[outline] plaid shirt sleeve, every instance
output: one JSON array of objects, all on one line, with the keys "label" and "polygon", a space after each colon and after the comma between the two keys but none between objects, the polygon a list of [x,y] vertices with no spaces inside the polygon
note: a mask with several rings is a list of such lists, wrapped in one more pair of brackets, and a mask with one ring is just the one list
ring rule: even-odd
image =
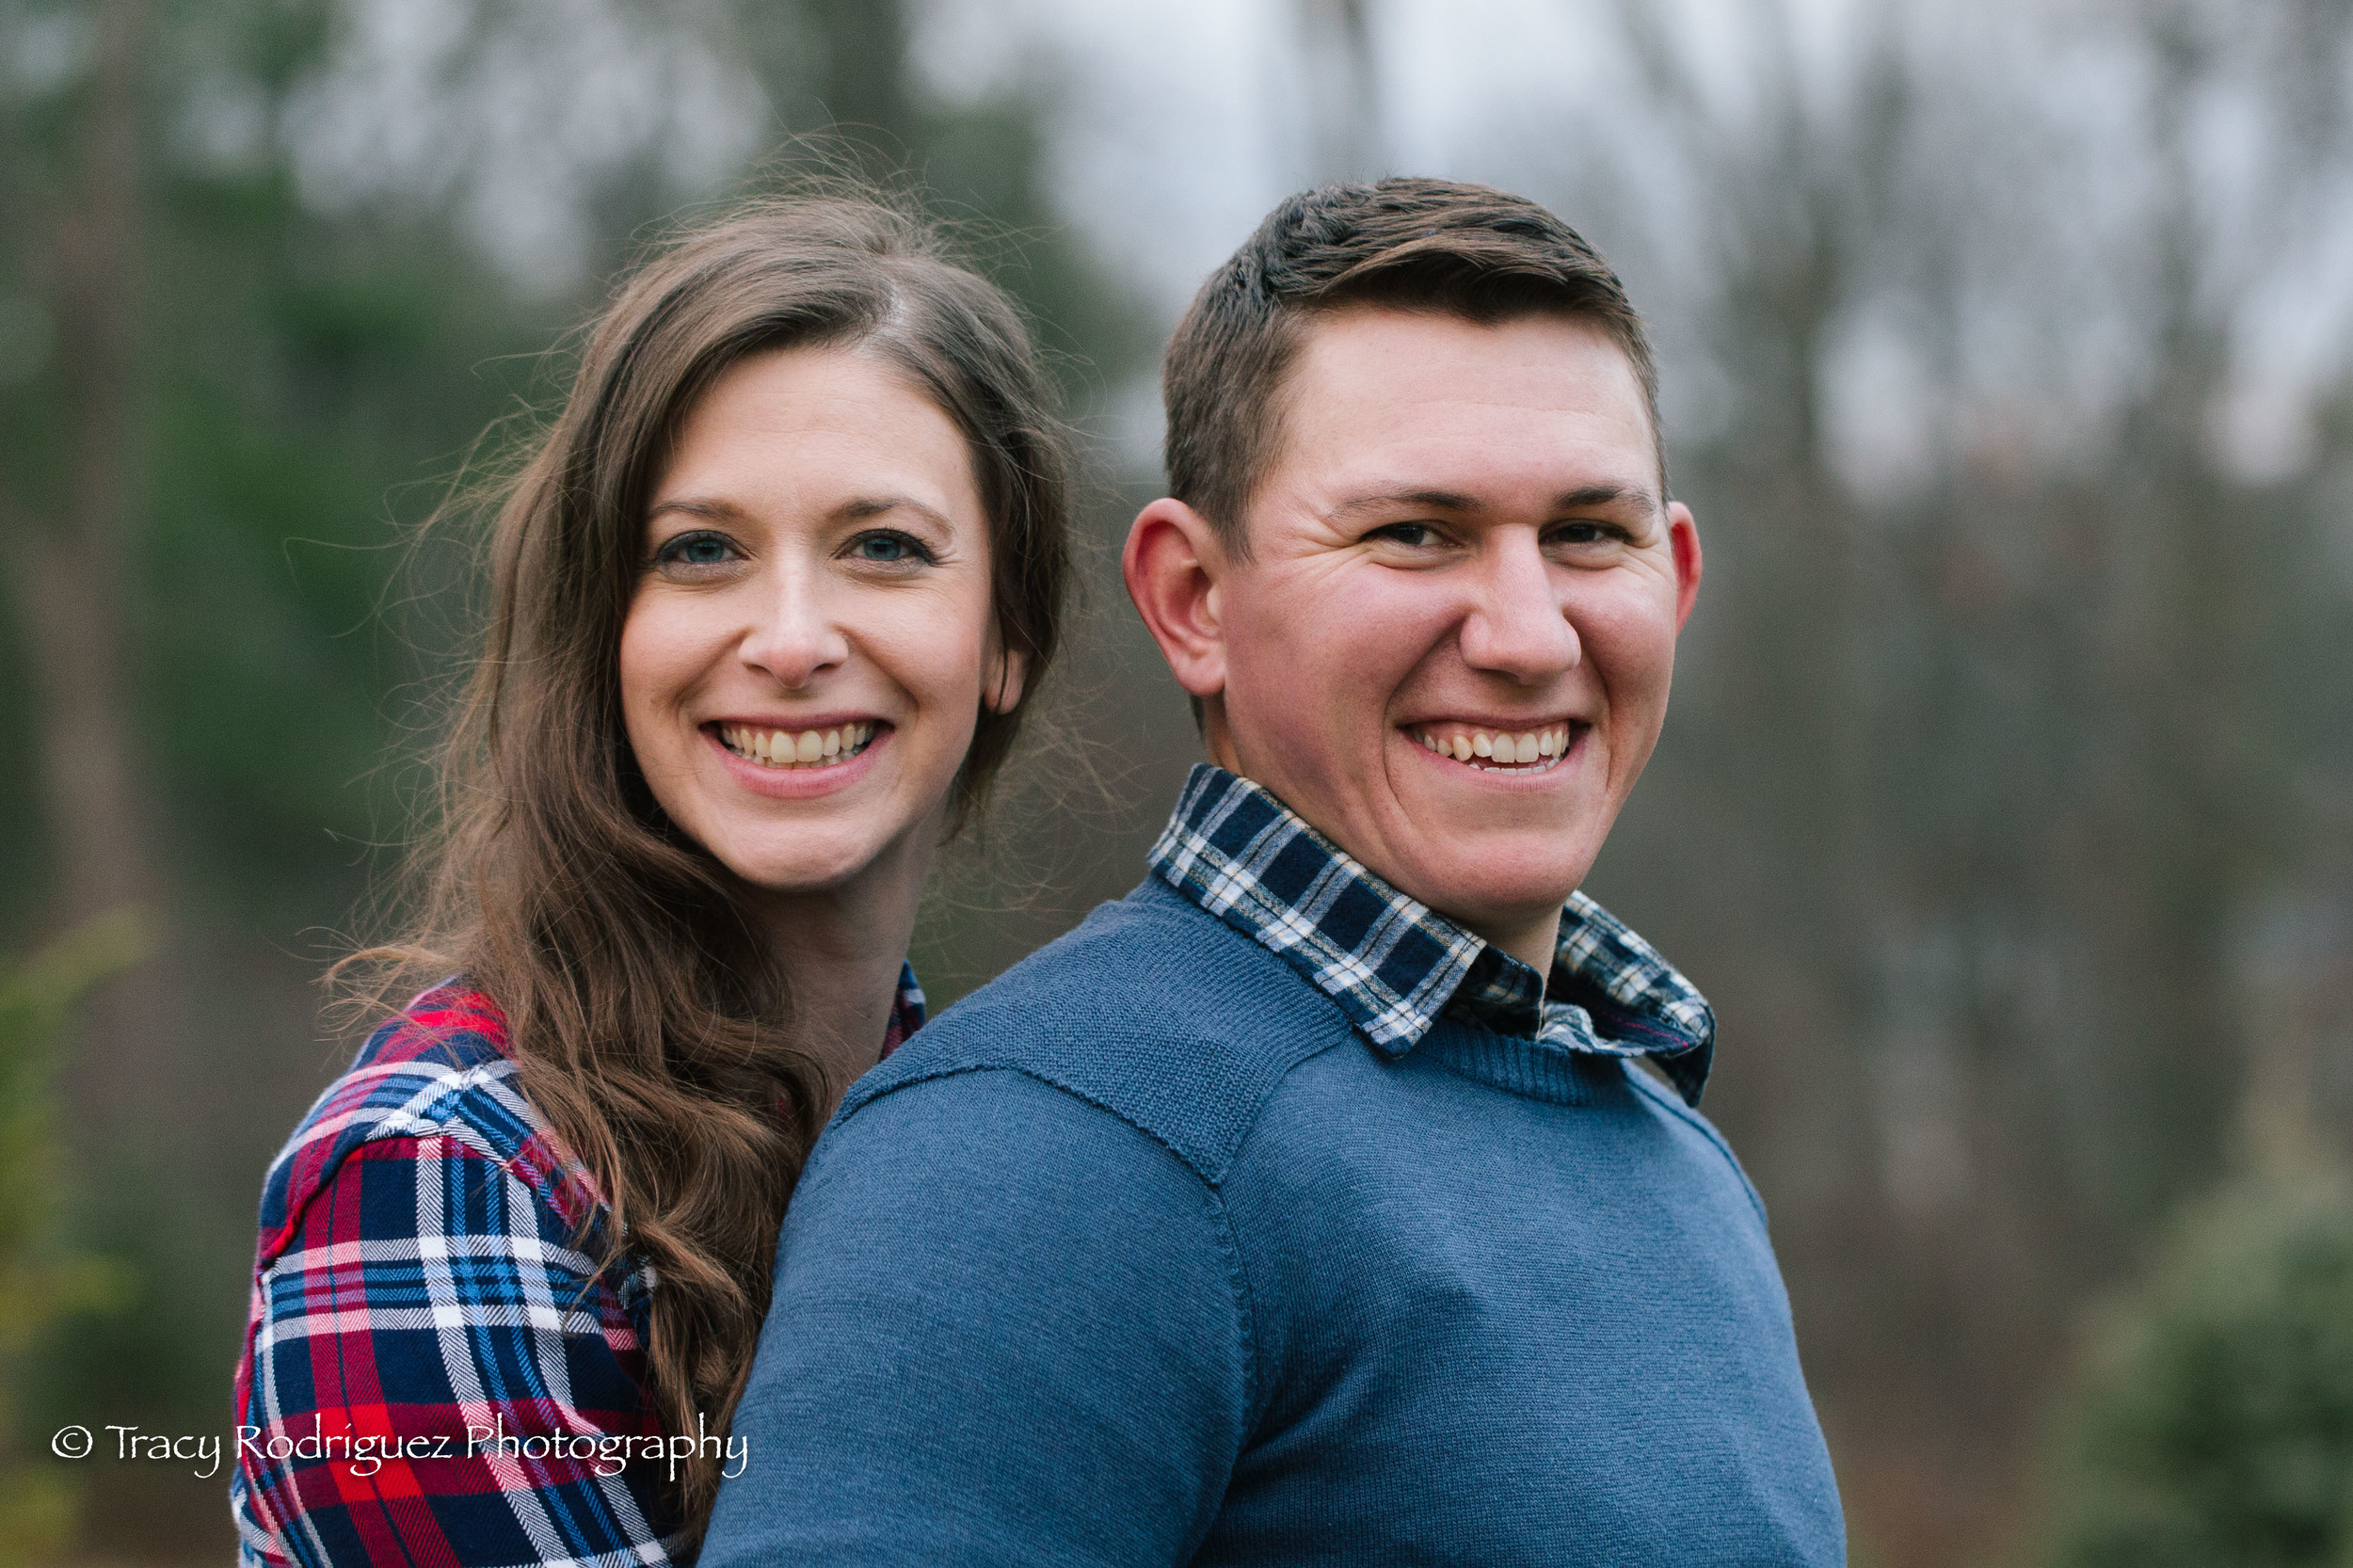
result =
[{"label": "plaid shirt sleeve", "polygon": [[575,1228],[525,1176],[538,1176],[526,1161],[501,1159],[459,1129],[369,1138],[338,1151],[333,1169],[265,1242],[239,1393],[239,1467],[233,1485],[244,1564],[651,1564],[670,1561],[662,1540],[664,1461],[650,1456],[660,1427],[643,1405],[636,1364],[650,1272],[642,1268],[615,1286],[576,1245]]}]

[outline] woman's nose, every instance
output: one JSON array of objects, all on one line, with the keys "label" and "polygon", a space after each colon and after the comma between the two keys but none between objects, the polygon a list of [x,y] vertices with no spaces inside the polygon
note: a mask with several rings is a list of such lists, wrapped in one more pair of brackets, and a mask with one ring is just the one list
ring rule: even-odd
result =
[{"label": "woman's nose", "polygon": [[827,671],[840,667],[849,658],[849,641],[813,573],[784,572],[772,584],[752,625],[745,630],[740,655],[746,665],[762,672],[789,690],[805,688]]}]

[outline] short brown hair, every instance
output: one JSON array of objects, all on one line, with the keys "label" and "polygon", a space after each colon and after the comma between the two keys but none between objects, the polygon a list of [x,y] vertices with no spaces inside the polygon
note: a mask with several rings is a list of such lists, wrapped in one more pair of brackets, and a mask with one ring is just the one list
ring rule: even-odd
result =
[{"label": "short brown hair", "polygon": [[[1333,184],[1286,199],[1201,289],[1168,344],[1161,370],[1166,415],[1165,457],[1171,493],[1208,520],[1229,552],[1248,556],[1244,512],[1280,446],[1282,386],[1312,316],[1357,304],[1444,312],[1485,325],[1539,313],[1592,320],[1626,354],[1641,387],[1655,439],[1658,429],[1657,368],[1644,328],[1611,267],[1577,232],[1539,204],[1491,187],[1400,176],[1370,184]],[[1660,448],[1661,493],[1665,488],[1663,443]]]}]

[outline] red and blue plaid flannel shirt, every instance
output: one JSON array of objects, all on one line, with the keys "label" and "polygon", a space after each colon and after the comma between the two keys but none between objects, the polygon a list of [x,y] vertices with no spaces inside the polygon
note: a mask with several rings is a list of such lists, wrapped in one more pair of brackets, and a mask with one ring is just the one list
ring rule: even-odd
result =
[{"label": "red and blue plaid flannel shirt", "polygon": [[[649,1264],[633,1255],[600,1272],[606,1213],[590,1178],[515,1088],[503,1016],[488,999],[453,983],[429,991],[375,1033],[297,1128],[265,1179],[247,1342],[235,1379],[239,1459],[231,1488],[244,1564],[657,1564],[670,1561],[667,1464],[644,1457],[664,1434],[642,1395],[644,1347],[655,1282]],[[884,1051],[921,1025],[923,1000],[904,969]]]}]

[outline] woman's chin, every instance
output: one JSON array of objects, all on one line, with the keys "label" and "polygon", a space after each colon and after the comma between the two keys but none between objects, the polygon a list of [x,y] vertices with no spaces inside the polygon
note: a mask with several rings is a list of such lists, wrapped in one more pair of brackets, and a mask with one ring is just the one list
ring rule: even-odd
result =
[{"label": "woman's chin", "polygon": [[925,835],[923,827],[940,815],[933,810],[918,821],[866,824],[840,824],[844,831],[811,830],[808,824],[785,838],[724,846],[718,857],[743,883],[761,893],[780,897],[840,892],[872,876],[891,876],[901,869],[907,844],[936,838],[936,830]]},{"label": "woman's chin", "polygon": [[805,853],[788,856],[729,856],[726,862],[739,879],[757,893],[782,898],[835,892],[851,886],[875,870],[879,856],[872,854],[816,857]]}]

